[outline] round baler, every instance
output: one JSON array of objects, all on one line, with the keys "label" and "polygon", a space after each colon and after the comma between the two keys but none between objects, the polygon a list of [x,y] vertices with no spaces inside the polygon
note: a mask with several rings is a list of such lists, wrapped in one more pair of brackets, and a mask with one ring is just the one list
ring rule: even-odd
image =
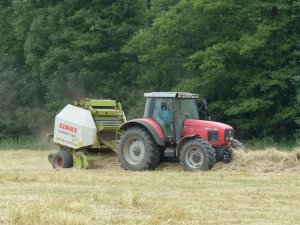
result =
[{"label": "round baler", "polygon": [[74,103],[74,105],[67,105],[56,115],[55,120],[53,140],[56,143],[60,146],[60,152],[49,154],[48,158],[54,168],[68,168],[73,166],[79,168],[89,168],[89,151],[92,149],[96,150],[109,149],[117,152],[117,144],[120,134],[120,126],[127,120],[120,104],[113,100],[104,100],[82,99]]}]

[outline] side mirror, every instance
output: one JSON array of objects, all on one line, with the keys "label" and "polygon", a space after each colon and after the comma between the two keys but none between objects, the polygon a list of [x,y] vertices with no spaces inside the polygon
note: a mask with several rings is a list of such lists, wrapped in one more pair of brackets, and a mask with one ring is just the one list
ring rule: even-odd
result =
[{"label": "side mirror", "polygon": [[202,99],[204,100],[197,102],[197,110],[199,115],[199,119],[208,119],[207,115],[206,114],[206,113],[208,106],[206,99]]},{"label": "side mirror", "polygon": [[161,104],[161,109],[164,111],[168,109],[168,103],[166,101],[162,101]]},{"label": "side mirror", "polygon": [[198,111],[207,111],[208,105],[206,99],[201,100],[203,101],[198,101],[197,104]]},{"label": "side mirror", "polygon": [[208,107],[208,105],[206,99],[203,99],[202,102],[203,109],[206,111]]}]

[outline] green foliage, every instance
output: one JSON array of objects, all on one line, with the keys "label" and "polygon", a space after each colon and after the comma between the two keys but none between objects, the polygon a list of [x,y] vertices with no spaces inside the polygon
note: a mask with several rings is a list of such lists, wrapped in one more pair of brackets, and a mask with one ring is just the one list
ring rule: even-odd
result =
[{"label": "green foliage", "polygon": [[[146,6],[143,1],[114,1],[108,2],[97,0],[85,2],[76,0],[47,2],[30,0],[31,1],[9,1],[0,3],[0,27],[2,36],[0,42],[4,57],[1,57],[0,68],[0,83],[1,99],[4,104],[1,108],[0,136],[11,137],[44,131],[52,129],[52,124],[56,111],[67,103],[79,98],[87,97],[120,99],[127,94],[128,90],[122,83],[130,84],[131,80],[124,76],[121,68],[125,60],[120,48],[126,43],[133,33],[146,23],[144,16]],[[13,61],[7,66],[6,57]]]},{"label": "green foliage", "polygon": [[0,150],[24,150],[22,149],[44,150],[57,149],[57,145],[56,147],[53,143],[47,142],[41,139],[23,136],[21,136],[17,138],[12,138],[0,139]]},{"label": "green foliage", "polygon": [[238,1],[225,0],[221,1],[181,1],[164,13],[155,18],[151,27],[136,34],[123,49],[128,55],[137,59],[140,68],[137,72],[142,87],[147,86],[154,90],[182,90],[195,91],[209,100],[212,119],[231,124],[237,129],[236,135],[246,138],[270,136],[277,138],[292,135],[299,124],[299,85],[299,32],[297,28],[299,24],[299,3],[294,1],[287,2],[283,1],[276,2],[272,1]]},{"label": "green foliage", "polygon": [[255,138],[271,137],[276,140],[286,136],[292,137],[300,125],[300,50],[299,38],[300,6],[298,1],[266,1],[214,0],[210,1],[198,0],[169,0],[103,1],[99,0],[85,1],[74,0],[56,1],[11,1],[0,2],[0,99],[2,103],[0,113],[0,138],[33,134],[46,130],[51,130],[55,113],[67,103],[81,97],[98,98],[110,98],[120,100],[130,119],[142,115],[144,100],[142,94],[149,91],[187,91],[199,93],[201,97],[207,98],[212,119],[233,125],[239,138]]},{"label": "green foliage", "polygon": [[282,139],[278,141],[271,137],[264,137],[266,138],[258,139],[252,139],[248,140],[244,143],[247,147],[248,148],[252,150],[250,151],[254,151],[259,150],[257,151],[265,150],[271,148],[275,148],[280,151],[292,151],[300,147],[300,142],[298,143],[294,138],[288,139]]}]

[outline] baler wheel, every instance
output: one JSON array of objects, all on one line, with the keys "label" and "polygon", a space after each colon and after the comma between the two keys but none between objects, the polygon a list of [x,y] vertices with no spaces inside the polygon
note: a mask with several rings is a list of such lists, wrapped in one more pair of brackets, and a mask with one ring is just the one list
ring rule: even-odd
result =
[{"label": "baler wheel", "polygon": [[52,164],[52,166],[54,169],[59,168],[69,168],[73,166],[73,158],[71,153],[67,151],[59,151],[61,152],[57,152],[53,157]]},{"label": "baler wheel", "polygon": [[189,171],[209,170],[213,168],[214,165],[216,160],[215,158],[215,154],[214,150],[210,144],[207,141],[197,138],[188,141],[183,145],[181,150],[179,159],[182,166],[184,170]]},{"label": "baler wheel", "polygon": [[52,165],[53,158],[55,154],[56,153],[50,153],[48,156],[48,160]]},{"label": "baler wheel", "polygon": [[123,168],[127,170],[141,171],[142,170],[150,170],[154,169],[160,160],[161,151],[158,145],[150,133],[145,129],[141,127],[133,127],[126,130],[122,136],[120,142],[119,155],[119,159]]}]

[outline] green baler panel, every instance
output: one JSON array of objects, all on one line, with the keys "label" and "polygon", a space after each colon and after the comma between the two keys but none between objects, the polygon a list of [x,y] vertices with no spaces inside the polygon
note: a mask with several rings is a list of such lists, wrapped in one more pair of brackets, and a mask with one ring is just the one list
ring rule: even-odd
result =
[{"label": "green baler panel", "polygon": [[116,108],[117,105],[115,100],[90,100],[90,106],[95,107],[112,107]]},{"label": "green baler panel", "polygon": [[98,116],[110,116],[115,117],[120,116],[122,115],[122,111],[120,112],[119,110],[109,109],[96,109],[95,111],[95,115]]},{"label": "green baler panel", "polygon": [[116,102],[115,100],[103,100],[89,99],[85,98],[87,99],[82,99],[75,102],[74,105],[88,110],[91,111],[93,117],[97,128],[97,131],[118,132],[120,128],[121,125],[125,122],[124,119],[122,108],[121,109],[121,104]]}]

